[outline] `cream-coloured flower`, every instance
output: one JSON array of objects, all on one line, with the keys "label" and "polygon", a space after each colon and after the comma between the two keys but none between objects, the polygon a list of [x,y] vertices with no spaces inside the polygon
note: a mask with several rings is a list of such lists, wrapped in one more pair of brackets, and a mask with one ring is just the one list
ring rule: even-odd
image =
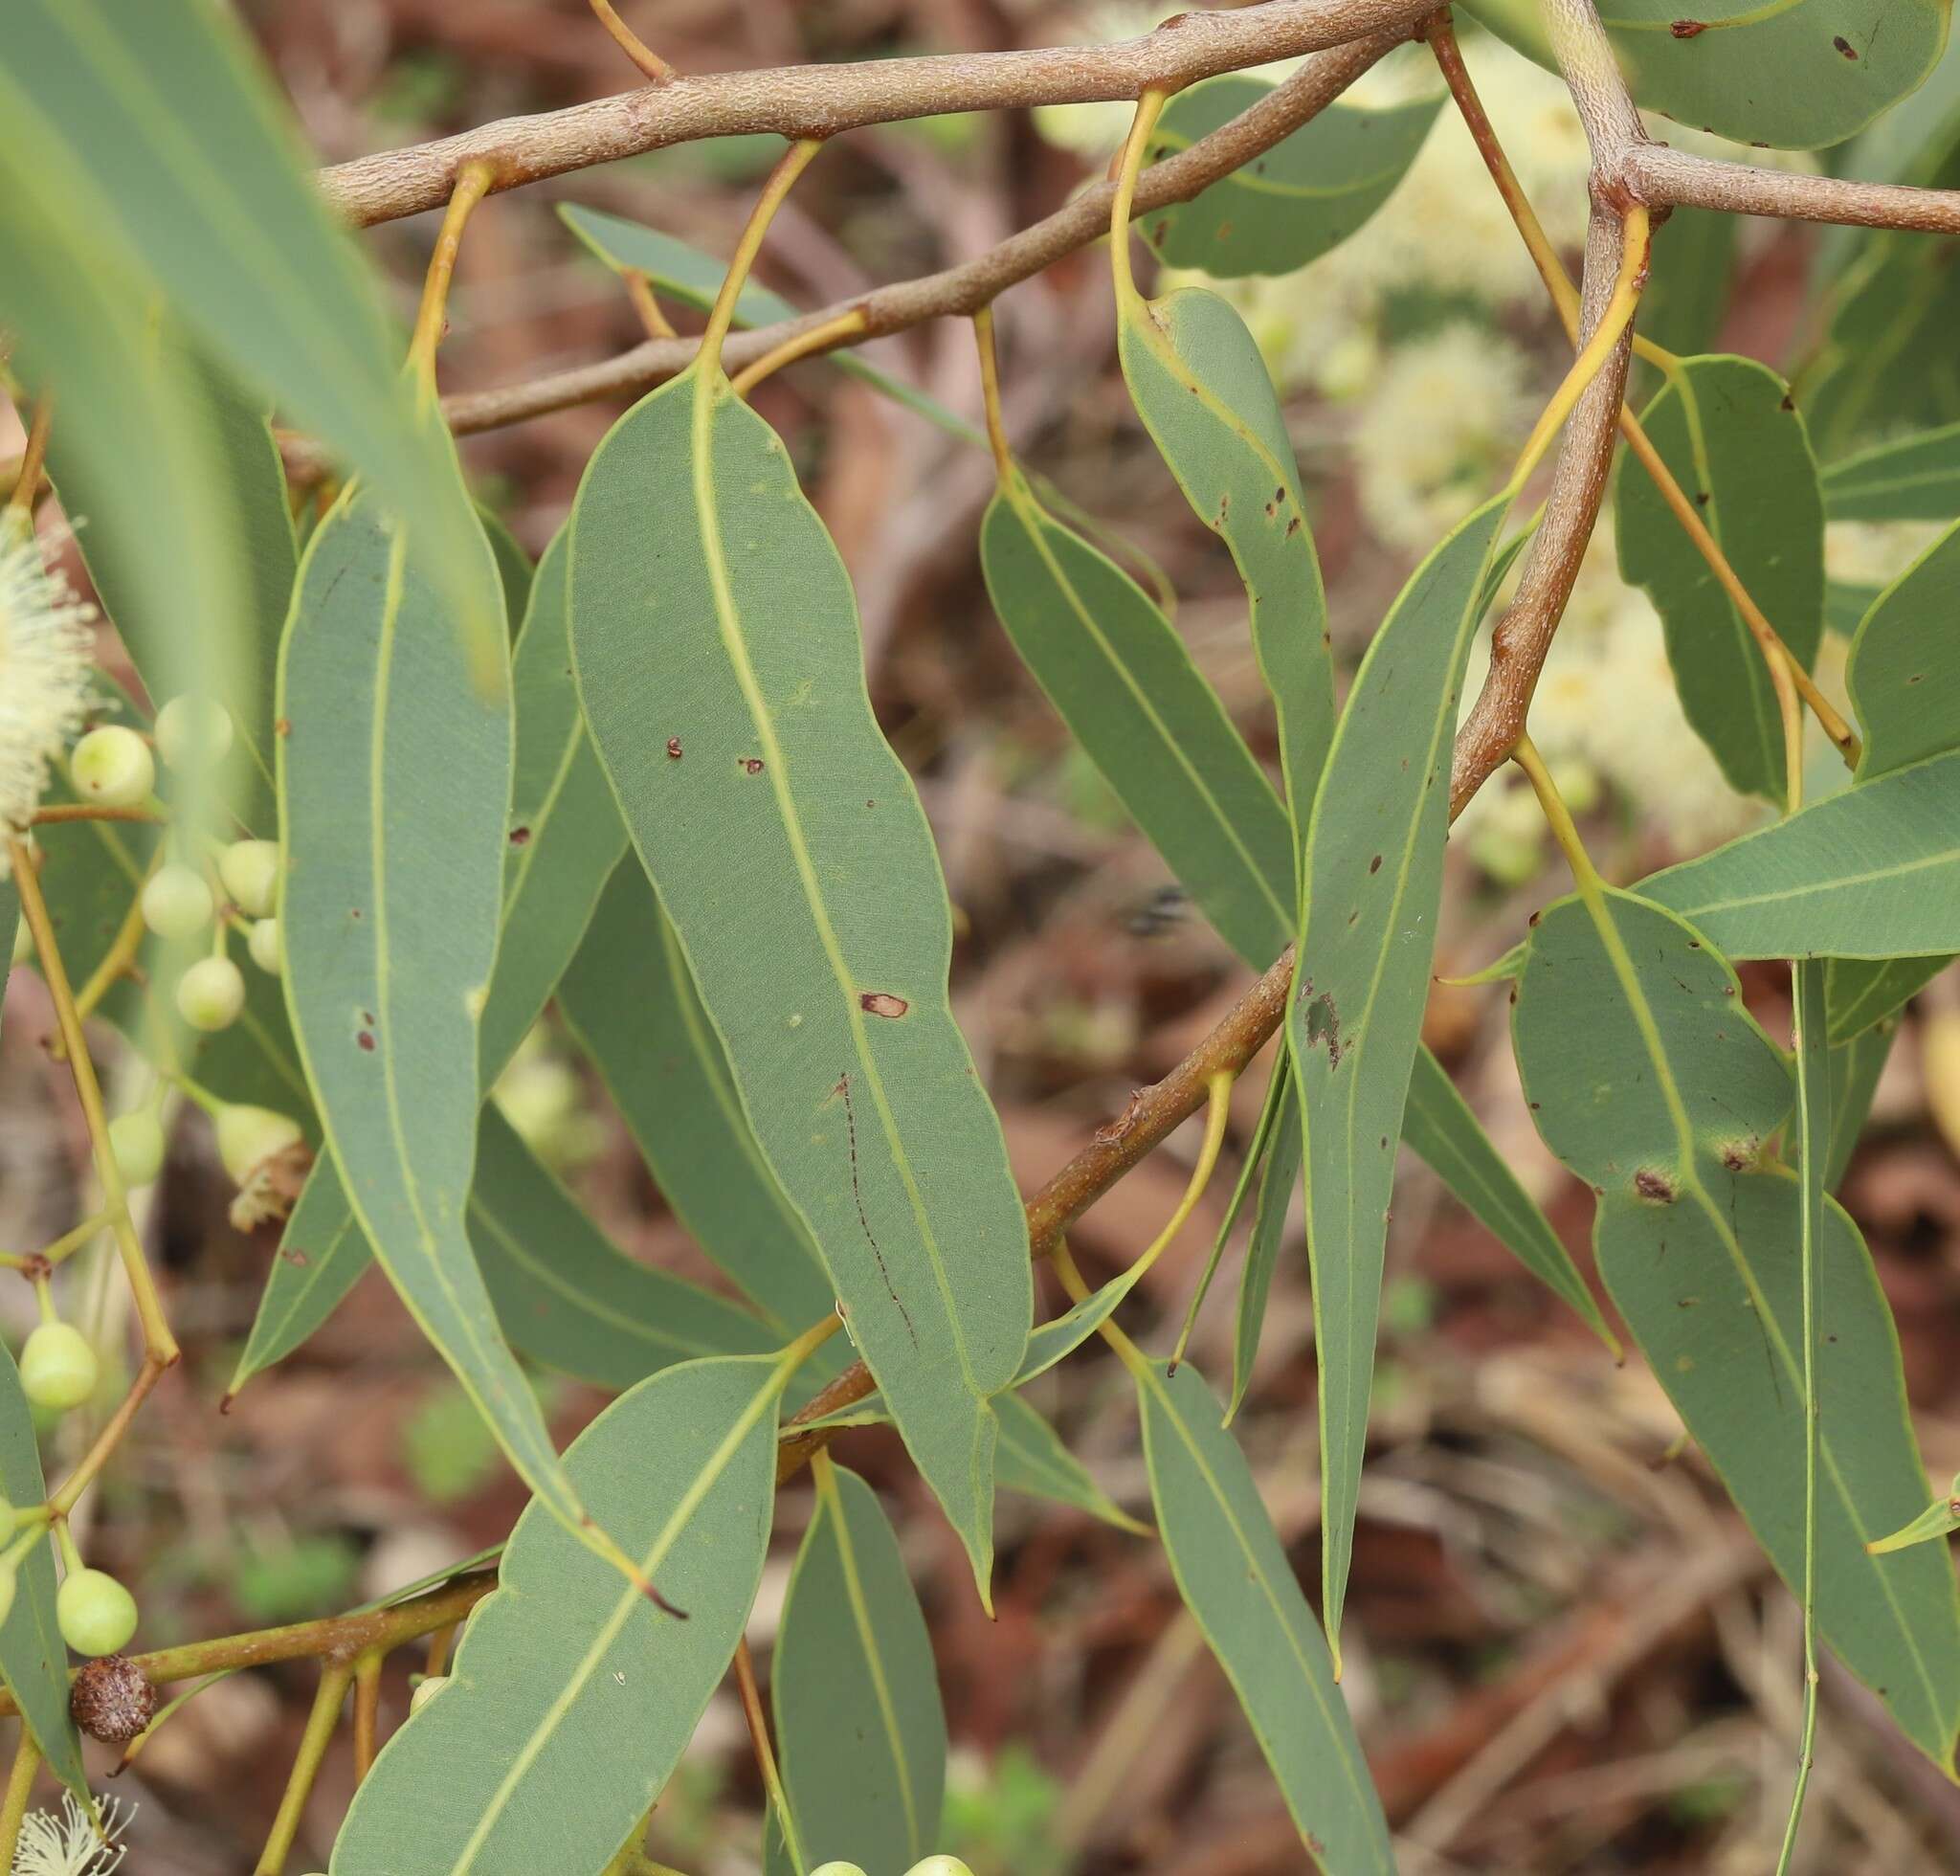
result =
[{"label": "cream-coloured flower", "polygon": [[12,1876],[107,1876],[121,1866],[128,1847],[114,1841],[125,1828],[135,1807],[117,1798],[100,1803],[100,1833],[72,1793],[64,1793],[61,1812],[32,1811],[23,1820],[12,1866]]},{"label": "cream-coloured flower", "polygon": [[1825,530],[1825,570],[1829,579],[1860,586],[1887,586],[1952,525],[1934,521],[1884,522],[1830,522]]},{"label": "cream-coloured flower", "polygon": [[[62,575],[47,570],[30,521],[16,509],[0,510],[0,837],[25,834],[45,787],[49,765],[80,726],[89,680],[92,642],[87,627],[95,609],[76,599]],[[0,844],[0,879],[7,878],[11,864],[5,846]]]},{"label": "cream-coloured flower", "polygon": [[1501,483],[1535,416],[1535,402],[1526,390],[1527,357],[1505,337],[1466,323],[1459,323],[1391,352],[1351,438],[1362,505],[1370,527],[1384,542],[1424,552]]}]

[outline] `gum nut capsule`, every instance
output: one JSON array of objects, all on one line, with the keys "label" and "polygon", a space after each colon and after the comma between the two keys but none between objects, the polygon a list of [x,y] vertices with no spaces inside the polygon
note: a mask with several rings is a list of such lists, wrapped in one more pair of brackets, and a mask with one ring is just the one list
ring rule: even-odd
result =
[{"label": "gum nut capsule", "polygon": [[411,1716],[420,1711],[447,1683],[448,1676],[426,1677],[415,1686],[411,1695]]},{"label": "gum nut capsule", "polygon": [[165,1160],[166,1143],[163,1128],[154,1114],[146,1110],[135,1110],[118,1116],[109,1123],[108,1135],[115,1160],[125,1188],[133,1189],[150,1184],[157,1178]]},{"label": "gum nut capsule", "polygon": [[42,1323],[29,1334],[18,1363],[24,1392],[33,1405],[62,1412],[79,1406],[94,1395],[100,1376],[100,1361],[91,1344],[76,1328],[64,1322]]},{"label": "gum nut capsule", "polygon": [[295,1119],[278,1111],[244,1104],[231,1104],[220,1109],[214,1124],[219,1157],[233,1182],[240,1185],[266,1160],[302,1139],[302,1129]]},{"label": "gum nut capsule", "polygon": [[114,1654],[91,1662],[77,1672],[71,1687],[70,1711],[78,1727],[89,1736],[109,1743],[125,1743],[139,1735],[154,1718],[157,1707],[157,1691],[139,1665],[125,1655]]},{"label": "gum nut capsule", "polygon": [[189,866],[173,862],[162,866],[144,885],[139,903],[144,922],[156,936],[167,940],[181,940],[194,935],[210,923],[213,909],[212,894],[204,877]]},{"label": "gum nut capsule", "polygon": [[241,911],[255,919],[271,913],[277,897],[279,869],[279,851],[277,842],[255,839],[234,842],[223,850],[218,860],[219,877],[227,892]]},{"label": "gum nut capsule", "polygon": [[206,1033],[222,1031],[236,1019],[244,1005],[246,991],[241,972],[228,957],[203,957],[186,970],[177,986],[175,999],[180,1014],[190,1026]]},{"label": "gum nut capsule", "polygon": [[280,972],[282,964],[282,944],[278,918],[261,917],[254,924],[248,936],[248,951],[255,964],[262,971],[275,975]]},{"label": "gum nut capsule", "polygon": [[232,720],[224,705],[212,699],[186,694],[167,702],[155,720],[156,746],[167,767],[179,770],[211,767],[220,763],[230,748],[234,733]]},{"label": "gum nut capsule", "polygon": [[134,1635],[138,1620],[137,1604],[127,1589],[114,1577],[94,1568],[72,1572],[63,1581],[57,1594],[57,1622],[65,1642],[78,1653],[98,1658],[121,1651]]},{"label": "gum nut capsule", "polygon": [[78,741],[70,756],[70,775],[77,793],[86,801],[102,806],[123,808],[138,806],[148,798],[155,786],[155,764],[148,746],[142,736],[126,726],[111,725],[90,730]]}]

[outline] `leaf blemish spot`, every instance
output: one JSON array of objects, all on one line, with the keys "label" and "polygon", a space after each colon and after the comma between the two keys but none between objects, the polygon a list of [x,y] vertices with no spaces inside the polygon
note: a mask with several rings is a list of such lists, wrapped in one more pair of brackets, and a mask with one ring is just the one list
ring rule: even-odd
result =
[{"label": "leaf blemish spot", "polygon": [[1371,858],[1368,871],[1372,875],[1378,872],[1383,862],[1383,858],[1379,853]]},{"label": "leaf blemish spot", "polygon": [[1707,30],[1707,22],[1694,19],[1681,18],[1671,22],[1669,30],[1675,39],[1688,39],[1696,36]]},{"label": "leaf blemish spot", "polygon": [[753,775],[762,772],[765,768],[765,761],[757,756],[743,759],[742,766],[746,773]]},{"label": "leaf blemish spot", "polygon": [[670,736],[667,740],[665,746],[667,756],[672,760],[678,761],[682,758],[683,752],[681,742],[678,736]]},{"label": "leaf blemish spot", "polygon": [[902,1017],[909,1010],[908,1000],[891,994],[880,992],[867,992],[860,994],[859,1005],[866,1013],[882,1017],[893,1018]]},{"label": "leaf blemish spot", "polygon": [[511,830],[508,838],[511,845],[521,847],[528,843],[531,837],[530,827],[522,825]]},{"label": "leaf blemish spot", "polygon": [[365,1052],[373,1052],[377,1046],[375,1038],[371,1032],[364,1029],[357,1033],[356,1039],[358,1046]]},{"label": "leaf blemish spot", "polygon": [[1671,1204],[1676,1200],[1677,1193],[1673,1182],[1662,1173],[1653,1169],[1641,1169],[1636,1172],[1633,1184],[1637,1195],[1646,1201],[1661,1204]]},{"label": "leaf blemish spot", "polygon": [[1834,48],[1845,58],[1856,61],[1860,56],[1843,35],[1835,35],[1833,41]]}]

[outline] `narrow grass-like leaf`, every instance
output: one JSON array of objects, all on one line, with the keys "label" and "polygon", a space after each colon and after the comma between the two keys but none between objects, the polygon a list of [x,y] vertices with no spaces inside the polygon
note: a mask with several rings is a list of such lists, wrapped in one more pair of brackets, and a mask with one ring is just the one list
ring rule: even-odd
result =
[{"label": "narrow grass-like leaf", "polygon": [[481,1081],[486,1089],[501,1073],[577,951],[602,892],[627,848],[626,831],[585,728],[572,677],[568,635],[566,550],[562,532],[546,550],[530,589],[530,605],[513,653],[516,748],[500,946],[480,1031]]},{"label": "narrow grass-like leaf", "polygon": [[[1751,594],[1806,669],[1814,660],[1821,634],[1823,599],[1823,513],[1815,465],[1801,418],[1781,377],[1753,360],[1712,354],[1685,360],[1641,414],[1644,429]],[[1774,692],[1749,629],[1642,468],[1623,460],[1615,488],[1616,539],[1622,575],[1647,592],[1659,611],[1683,711],[1736,790],[1780,800],[1785,776],[1781,726]]]},{"label": "narrow grass-like leaf", "polygon": [[1621,1349],[1562,1241],[1503,1160],[1497,1155],[1451,1077],[1426,1049],[1417,1052],[1403,1125],[1403,1138],[1444,1179],[1449,1188],[1524,1266],[1570,1306],[1618,1359]]},{"label": "narrow grass-like leaf", "polygon": [[1953,629],[1954,592],[1960,586],[1960,523],[1956,523],[1879,594],[1858,629],[1847,662],[1846,684],[1865,740],[1856,778],[1860,785],[1927,757],[1960,748],[1960,634]]},{"label": "narrow grass-like leaf", "polygon": [[1225,542],[1246,590],[1254,651],[1278,715],[1284,795],[1298,838],[1302,839],[1334,728],[1334,699],[1325,593],[1304,509],[1297,463],[1275,391],[1256,344],[1236,311],[1215,294],[1191,288],[1153,302],[1118,288],[1118,345],[1123,368],[1136,408],[1195,514]]},{"label": "narrow grass-like leaf", "polygon": [[722,1040],[707,1018],[677,936],[635,857],[627,857],[605,890],[583,944],[558,989],[558,1009],[601,1077],[662,1194],[703,1254],[736,1284],[766,1319],[787,1334],[809,1325],[834,1306],[835,1293],[810,1233],[763,1157],[740,1103]]},{"label": "narrow grass-like leaf", "polygon": [[[1732,971],[1697,930],[1642,898],[1596,889],[1592,901],[1562,900],[1539,918],[1514,1012],[1514,1041],[1534,1117],[1551,1150],[1599,1193],[1594,1246],[1609,1291],[1683,1419],[1787,1582],[1802,1584],[1804,1503],[1798,1177],[1762,1156],[1794,1097],[1787,1062],[1745,1012]],[[1918,1511],[1926,1487],[1907,1416],[1893,1322],[1857,1228],[1834,1203],[1826,1204],[1816,1245],[1820,1440],[1816,1606],[1821,1633],[1922,1750],[1947,1764],[1960,1722],[1960,1606],[1946,1558],[1873,1560],[1863,1545]]]},{"label": "narrow grass-like leaf", "polygon": [[814,1238],[863,1354],[915,1459],[967,1545],[984,1598],[990,1569],[994,1417],[988,1403],[1018,1371],[1033,1310],[1027,1231],[1000,1129],[947,1002],[951,921],[931,836],[908,775],[880,733],[866,695],[855,600],[835,547],[798,485],[781,439],[727,386],[695,368],[650,394],[612,430],[590,462],[570,520],[571,636],[582,707],[637,850],[673,922],[765,1158]]},{"label": "narrow grass-like leaf", "polygon": [[[1304,265],[1348,238],[1387,201],[1421,147],[1442,100],[1438,97],[1378,110],[1337,101],[1266,151],[1191,199],[1143,218],[1143,237],[1168,265],[1196,268],[1220,278],[1287,273]],[[1169,100],[1150,138],[1146,160],[1152,163],[1182,150],[1258,102],[1273,87],[1263,79],[1233,73],[1193,85]]]},{"label": "narrow grass-like leaf", "polygon": [[[478,1137],[478,1020],[495,962],[513,738],[507,681],[489,693],[477,681],[470,650],[403,529],[383,525],[367,498],[345,496],[309,542],[280,662],[278,764],[286,876],[280,908],[289,1010],[330,1148],[368,1240],[417,1322],[454,1370],[523,1478],[557,1514],[576,1527],[585,1516],[562,1471],[535,1400],[503,1339],[471,1247],[464,1217]],[[481,531],[475,535],[484,579],[495,578]]]},{"label": "narrow grass-like leaf", "polygon": [[[1639,105],[1740,142],[1808,150],[1843,142],[1921,84],[1938,60],[1946,41],[1946,9],[1936,0],[1894,6],[1883,0],[1792,0],[1767,6],[1733,0],[1682,18],[1676,0],[1617,0],[1602,20],[1624,77]],[[1542,9],[1533,0],[1472,0],[1468,11],[1513,46],[1553,72],[1558,69]]]},{"label": "narrow grass-like leaf", "polygon": [[653,1376],[606,1409],[566,1454],[576,1488],[649,1576],[660,1582],[688,1619],[667,1616],[580,1546],[534,1502],[516,1527],[501,1561],[499,1589],[474,1611],[443,1689],[391,1737],[355,1797],[333,1851],[331,1876],[483,1876],[603,1867],[632,1834],[662,1789],[740,1641],[760,1576],[772,1514],[775,1421],[784,1371],[768,1357],[688,1362]]},{"label": "narrow grass-like leaf", "polygon": [[1904,958],[1960,952],[1960,749],[1860,783],[1693,860],[1654,875],[1639,887],[1643,895],[1680,913],[1729,957]]},{"label": "narrow grass-like leaf", "polygon": [[1883,522],[1904,520],[1948,520],[1960,513],[1960,424],[1949,424],[1871,447],[1829,464],[1822,472],[1821,488],[1829,519]]},{"label": "narrow grass-like leaf", "polygon": [[1509,502],[1502,494],[1467,516],[1417,569],[1374,637],[1348,697],[1314,807],[1306,851],[1303,918],[1285,1025],[1301,1093],[1321,1414],[1325,1619],[1338,1665],[1338,1642],[1367,1423],[1388,1216],[1404,1109],[1429,982],[1447,828],[1448,767],[1465,660],[1481,613],[1486,573]]},{"label": "narrow grass-like leaf", "polygon": [[1141,1274],[1141,1259],[1058,1317],[1037,1326],[1032,1332],[1021,1368],[1013,1384],[1019,1388],[1054,1367],[1092,1335],[1134,1287]]},{"label": "narrow grass-like leaf", "polygon": [[[724,262],[676,238],[625,218],[567,202],[557,208],[563,221],[591,252],[617,273],[642,273],[658,291],[691,307],[705,309],[713,304],[726,270]],[[985,447],[985,434],[933,397],[862,359],[854,349],[840,349],[829,355],[830,362],[960,440]],[[752,279],[745,282],[734,309],[733,324],[739,328],[796,319],[802,310]]]},{"label": "narrow grass-like leaf", "polygon": [[1236,1418],[1251,1382],[1271,1287],[1294,1195],[1299,1187],[1303,1146],[1296,1085],[1288,1058],[1286,1077],[1259,1180],[1258,1202],[1241,1274],[1236,1307],[1232,1390],[1226,1418]]},{"label": "narrow grass-like leaf", "polygon": [[[47,197],[49,177],[93,188],[100,212],[79,222],[93,250],[118,241],[142,257],[177,314],[215,356],[369,477],[421,537],[420,555],[481,659],[503,618],[476,573],[480,531],[447,462],[447,438],[418,418],[398,376],[394,345],[370,277],[322,202],[301,150],[239,27],[227,10],[189,0],[25,0],[11,10],[0,59],[0,161],[32,164],[32,192]],[[120,447],[141,434],[147,449],[158,445],[132,410],[104,434]]]},{"label": "narrow grass-like leaf", "polygon": [[1235,1440],[1221,1428],[1218,1401],[1195,1371],[1186,1366],[1172,1378],[1156,1363],[1136,1371],[1147,1459],[1160,1531],[1180,1593],[1234,1686],[1316,1868],[1340,1876],[1395,1869],[1381,1806],[1334,1677],[1327,1648]]},{"label": "narrow grass-like leaf", "polygon": [[981,525],[981,556],[991,597],[1016,651],[1097,766],[1195,903],[1241,957],[1269,961],[1281,946],[1291,915],[1292,835],[1287,814],[1174,629],[1143,591],[1108,558],[1044,511],[1017,469],[1000,485]]},{"label": "narrow grass-like leaf", "polygon": [[753,1313],[680,1278],[629,1257],[614,1246],[490,1103],[483,1110],[469,1214],[471,1237],[498,1317],[514,1348],[548,1368],[604,1387],[624,1389],[680,1360],[711,1355],[760,1353],[779,1345],[780,1338]]},{"label": "narrow grass-like leaf", "polygon": [[780,1768],[809,1867],[844,1858],[875,1876],[899,1876],[937,1844],[945,1779],[947,1731],[930,1638],[895,1535],[873,1489],[855,1474],[825,1462],[816,1468],[816,1507],[791,1573],[769,1675]]},{"label": "narrow grass-like leaf", "polygon": [[[56,1580],[52,1539],[34,1543],[19,1560],[12,1604],[0,1627],[0,1669],[44,1758],[64,1785],[86,1804],[89,1790],[76,1726],[70,1712],[68,1653],[56,1619]],[[0,1495],[10,1507],[28,1507],[43,1503],[48,1496],[31,1411],[11,1349],[0,1339]]]}]

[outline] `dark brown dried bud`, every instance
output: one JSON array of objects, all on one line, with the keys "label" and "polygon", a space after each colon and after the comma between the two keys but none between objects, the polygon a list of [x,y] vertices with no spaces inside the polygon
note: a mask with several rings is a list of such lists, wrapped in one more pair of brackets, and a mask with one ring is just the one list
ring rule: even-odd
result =
[{"label": "dark brown dried bud", "polygon": [[132,1659],[119,1652],[87,1663],[76,1675],[71,1693],[71,1713],[80,1731],[99,1740],[119,1744],[133,1739],[150,1723],[157,1707],[157,1691]]}]

